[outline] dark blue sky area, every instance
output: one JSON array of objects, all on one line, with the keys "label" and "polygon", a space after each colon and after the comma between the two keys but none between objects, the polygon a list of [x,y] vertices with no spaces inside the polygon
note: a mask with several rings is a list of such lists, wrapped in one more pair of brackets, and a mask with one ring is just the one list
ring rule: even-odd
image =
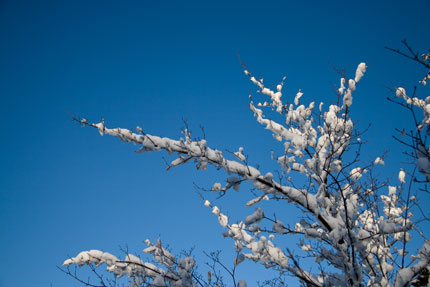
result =
[{"label": "dark blue sky area", "polygon": [[[291,101],[300,87],[304,93],[303,101],[324,101],[327,105],[334,102],[333,84],[338,84],[339,76],[332,67],[347,68],[347,74],[352,77],[358,64],[364,61],[369,67],[354,96],[353,117],[363,127],[372,124],[365,138],[371,141],[363,151],[365,161],[391,150],[382,173],[383,178],[395,176],[406,160],[399,155],[403,148],[391,138],[395,127],[411,127],[411,118],[385,99],[389,94],[387,87],[398,85],[411,89],[426,72],[418,65],[384,49],[383,46],[400,47],[404,38],[420,52],[429,48],[430,1],[320,1],[168,1],[4,1],[0,2],[0,123],[1,127],[0,160],[0,286],[67,287],[76,286],[76,282],[55,269],[70,255],[96,248],[120,254],[118,246],[128,244],[130,250],[139,254],[147,237],[154,241],[160,235],[176,252],[196,246],[196,253],[220,249],[232,250],[232,241],[222,238],[218,222],[195,193],[193,182],[206,188],[225,177],[216,171],[198,172],[191,166],[166,171],[161,154],[135,155],[136,148],[109,137],[100,137],[95,130],[81,128],[68,117],[66,110],[94,121],[104,117],[108,126],[130,128],[140,125],[149,133],[179,138],[183,119],[187,120],[196,136],[200,136],[199,125],[204,126],[209,146],[235,151],[242,145],[250,155],[250,163],[261,165],[263,173],[270,170],[270,149],[281,148],[268,132],[259,127],[248,108],[248,93],[256,90],[243,73],[236,53],[253,73],[270,85],[276,85],[286,74],[285,97]],[[236,220],[249,212],[243,205],[253,196],[245,189],[222,198],[217,204]],[[264,280],[249,267],[241,270],[242,278],[252,278],[247,281]],[[421,95],[428,95],[428,89],[420,88]],[[289,213],[280,207],[279,214],[285,216]]]}]

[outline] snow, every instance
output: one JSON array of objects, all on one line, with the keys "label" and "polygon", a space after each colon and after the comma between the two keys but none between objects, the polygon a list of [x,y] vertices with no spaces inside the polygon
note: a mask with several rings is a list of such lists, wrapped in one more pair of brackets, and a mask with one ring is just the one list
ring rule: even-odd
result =
[{"label": "snow", "polygon": [[378,164],[382,165],[386,165],[385,164],[384,160],[380,157],[377,157],[374,162],[374,165],[378,165]]},{"label": "snow", "polygon": [[239,160],[244,161],[246,160],[246,158],[243,154],[243,149],[244,151],[243,147],[240,147],[237,153],[236,151],[234,154]]},{"label": "snow", "polygon": [[222,227],[226,227],[228,224],[228,217],[223,214],[220,213],[219,216],[219,222]]},{"label": "snow", "polygon": [[351,178],[355,181],[359,180],[362,176],[362,172],[363,172],[361,168],[359,167],[352,169],[350,173]]},{"label": "snow", "polygon": [[393,222],[386,221],[382,221],[379,226],[380,226],[380,232],[383,234],[392,234],[401,232],[410,229],[410,226],[401,226],[397,225]]},{"label": "snow", "polygon": [[338,92],[340,95],[344,93],[345,87],[345,78],[342,77],[340,81],[340,89],[339,87]]},{"label": "snow", "polygon": [[273,225],[273,227],[272,227],[274,231],[278,234],[283,234],[287,231],[286,230],[282,221],[278,220],[276,220],[276,221]]},{"label": "snow", "polygon": [[65,267],[75,263],[79,266],[86,264],[97,263],[96,267],[104,263],[107,265],[106,270],[112,273],[115,277],[120,278],[127,274],[130,278],[134,278],[131,282],[137,283],[140,279],[144,277],[153,279],[152,284],[167,284],[167,281],[174,281],[177,286],[191,286],[189,278],[191,278],[190,272],[195,264],[194,259],[190,257],[180,258],[177,266],[176,261],[174,256],[162,246],[161,241],[158,239],[156,244],[152,244],[149,240],[145,240],[149,247],[143,251],[153,255],[155,260],[165,265],[170,268],[167,276],[166,271],[149,262],[144,262],[138,257],[132,254],[126,255],[124,260],[120,260],[111,254],[97,250],[93,250],[80,252],[77,256],[69,259],[64,262]]},{"label": "snow", "polygon": [[297,105],[301,104],[300,103],[300,99],[303,95],[303,94],[300,89],[299,91],[296,95],[294,100],[294,104]]},{"label": "snow", "polygon": [[354,79],[357,84],[363,76],[366,71],[367,67],[365,63],[360,63],[357,68],[356,72],[355,79]]},{"label": "snow", "polygon": [[212,186],[212,191],[220,191],[222,190],[221,183],[214,183],[213,188]]},{"label": "snow", "polygon": [[343,108],[350,107],[352,104],[353,97],[352,96],[352,91],[349,89],[348,88],[344,95],[343,100]]},{"label": "snow", "polygon": [[254,213],[253,213],[245,218],[245,223],[246,225],[250,225],[256,222],[258,222],[264,217],[264,213],[262,209],[261,208],[257,208]]},{"label": "snow", "polygon": [[103,136],[105,127],[103,122],[101,122],[95,125],[97,128],[101,136]]},{"label": "snow", "polygon": [[[242,181],[248,181],[254,186],[253,197],[246,204],[247,208],[256,204],[256,210],[241,220],[231,219],[207,199],[203,204],[210,208],[224,230],[223,235],[231,239],[238,254],[234,262],[235,267],[245,259],[261,262],[266,268],[272,268],[310,281],[308,285],[323,286],[345,286],[350,279],[355,285],[382,286],[404,286],[423,268],[429,265],[430,249],[427,242],[415,257],[414,265],[400,269],[394,256],[406,254],[399,244],[411,241],[413,228],[412,214],[405,205],[405,196],[401,194],[403,187],[388,186],[388,193],[367,179],[372,175],[372,161],[367,166],[357,161],[352,163],[342,160],[355,151],[351,141],[358,141],[349,112],[359,83],[368,68],[364,62],[358,65],[353,79],[341,77],[338,92],[340,104],[333,104],[323,111],[323,103],[317,103],[320,113],[315,113],[315,101],[305,105],[306,99],[300,89],[295,95],[283,95],[282,91],[285,78],[273,90],[245,69],[245,73],[263,98],[264,104],[251,102],[249,106],[258,123],[268,130],[284,149],[279,157],[271,156],[283,169],[277,173],[257,168],[249,164],[241,146],[236,152],[223,154],[220,150],[211,148],[206,140],[193,140],[189,131],[185,129],[183,138],[178,140],[146,134],[140,127],[136,128],[138,135],[127,129],[106,127],[103,120],[96,124],[82,122],[97,129],[101,135],[108,134],[140,146],[139,152],[165,151],[173,156],[169,168],[189,163],[196,163],[198,169],[206,170],[211,166],[225,171],[225,187],[218,182],[213,184],[211,191],[224,193],[231,188],[239,192]],[[97,250],[83,251],[76,256],[63,261],[64,266],[76,265],[107,264],[107,271],[118,277],[127,275],[131,278],[143,278],[153,285],[182,286],[194,286],[192,274],[196,262],[189,256],[173,256],[158,240],[154,244],[147,240],[148,247],[143,250],[153,263],[145,262],[136,255],[127,254],[123,261],[111,254]],[[316,269],[307,272],[295,262],[289,262],[288,257],[295,254],[284,254],[285,246],[277,246],[274,240],[293,233],[300,238],[300,249],[322,267],[330,266],[324,274]],[[305,214],[292,223],[294,230],[290,229],[290,218],[285,224],[274,215],[267,216],[260,205],[266,207],[262,202],[271,200],[288,202],[288,208],[295,206]],[[424,129],[430,125],[430,97],[425,99],[407,96],[404,88],[398,87],[395,96],[422,110],[423,118],[418,129]],[[430,182],[430,160],[428,147],[417,144],[417,168]],[[406,172],[401,168],[398,178],[401,184],[405,183]],[[373,165],[385,165],[383,158],[376,157]],[[306,185],[294,179],[294,174],[304,178]],[[236,285],[242,287],[248,285],[241,279]],[[207,280],[212,281],[214,275],[210,270]],[[369,176],[362,177],[369,169]],[[351,249],[356,253],[351,257]]]},{"label": "snow", "polygon": [[417,147],[417,167],[419,172],[425,175],[427,181],[430,181],[430,164],[429,155],[426,149],[423,145],[419,144]]},{"label": "snow", "polygon": [[246,207],[249,207],[255,204],[256,204],[262,200],[269,200],[269,197],[265,194],[263,195],[262,195],[251,200],[246,203]]},{"label": "snow", "polygon": [[220,213],[220,211],[218,207],[217,206],[213,206],[212,209],[212,213],[216,215],[219,215]]},{"label": "snow", "polygon": [[399,86],[396,90],[396,97],[402,98],[406,98],[406,93],[404,88],[400,87]]},{"label": "snow", "polygon": [[312,249],[311,245],[309,244],[304,244],[306,245],[302,245],[301,249],[303,250],[301,251],[311,251]]},{"label": "snow", "polygon": [[356,83],[353,79],[349,79],[348,82],[348,86],[352,93],[353,92],[356,90]]},{"label": "snow", "polygon": [[403,184],[405,183],[405,175],[406,175],[404,170],[402,169],[401,169],[398,176],[399,181]]}]

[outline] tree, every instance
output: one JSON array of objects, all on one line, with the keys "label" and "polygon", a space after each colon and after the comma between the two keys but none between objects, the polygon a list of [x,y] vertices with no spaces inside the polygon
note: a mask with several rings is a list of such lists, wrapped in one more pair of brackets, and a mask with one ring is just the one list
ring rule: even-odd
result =
[{"label": "tree", "polygon": [[[101,135],[111,135],[140,146],[139,153],[165,151],[178,156],[168,164],[168,168],[195,162],[197,169],[206,170],[210,165],[227,173],[226,184],[215,183],[210,190],[223,196],[231,189],[239,191],[241,184],[246,181],[251,182],[258,193],[254,199],[246,203],[247,206],[257,206],[264,200],[284,201],[302,211],[304,216],[292,227],[260,207],[237,224],[215,205],[202,196],[204,203],[218,219],[220,225],[225,229],[224,236],[232,239],[237,256],[231,270],[223,264],[216,253],[209,254],[212,264],[208,265],[207,277],[198,273],[195,260],[189,253],[176,257],[158,240],[154,243],[148,240],[144,252],[152,256],[154,264],[128,253],[122,260],[109,253],[96,250],[84,251],[64,262],[67,267],[64,271],[86,285],[97,286],[87,281],[83,281],[69,269],[70,265],[89,265],[101,282],[98,286],[113,286],[118,283],[114,280],[105,280],[95,269],[103,264],[117,278],[127,275],[131,286],[226,286],[220,275],[219,267],[231,276],[233,286],[246,286],[246,282],[235,278],[235,269],[244,259],[261,263],[265,267],[298,278],[303,286],[407,286],[411,284],[424,284],[430,261],[430,245],[420,228],[420,222],[428,220],[420,207],[415,186],[426,184],[415,181],[415,167],[410,174],[400,168],[398,183],[390,185],[376,177],[374,170],[384,165],[384,156],[379,157],[367,163],[361,162],[360,153],[363,142],[360,138],[363,133],[357,130],[350,116],[354,93],[367,68],[366,63],[359,63],[353,79],[341,74],[340,85],[336,88],[337,102],[325,108],[322,103],[302,103],[303,93],[299,90],[290,104],[284,101],[282,91],[285,78],[273,89],[266,86],[263,81],[255,78],[243,64],[244,72],[267,100],[259,103],[250,96],[250,108],[260,125],[272,132],[275,140],[283,143],[285,149],[281,155],[271,157],[283,168],[281,173],[264,172],[249,163],[242,147],[230,154],[210,147],[205,139],[193,139],[188,128],[184,128],[184,137],[177,140],[148,134],[137,126],[136,132],[121,128],[108,128],[103,119],[98,123],[91,123],[83,118],[72,118],[83,125],[96,128]],[[412,155],[416,157],[418,171],[424,174],[429,182],[430,169],[429,150],[426,142],[430,121],[430,96],[424,100],[407,96],[404,88],[394,88],[397,98],[390,99],[412,111],[416,124],[416,130],[407,134],[413,143],[399,140],[413,149]],[[278,237],[298,237],[301,250],[292,250],[276,242]],[[414,107],[424,111],[423,121],[419,121]],[[420,59],[428,69],[430,55],[426,54]],[[422,247],[414,253],[411,247],[419,243]],[[283,285],[281,280],[273,280],[271,285]]]}]

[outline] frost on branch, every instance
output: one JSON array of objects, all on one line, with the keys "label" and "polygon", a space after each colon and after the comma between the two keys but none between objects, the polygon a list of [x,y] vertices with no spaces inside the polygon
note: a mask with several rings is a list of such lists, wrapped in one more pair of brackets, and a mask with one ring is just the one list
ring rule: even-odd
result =
[{"label": "frost on branch", "polygon": [[[279,153],[272,152],[271,159],[280,167],[280,172],[263,171],[249,163],[242,146],[235,153],[225,153],[209,146],[207,140],[193,140],[189,131],[185,129],[184,138],[174,139],[148,134],[138,127],[136,132],[127,129],[107,127],[103,121],[96,124],[74,118],[84,125],[96,128],[100,133],[115,136],[122,140],[140,146],[139,152],[165,151],[174,156],[167,169],[193,162],[197,169],[206,170],[210,165],[226,172],[225,186],[217,181],[210,190],[225,195],[232,188],[239,192],[242,182],[250,182],[254,188],[254,198],[243,203],[252,209],[246,217],[241,220],[229,218],[207,199],[204,203],[216,217],[221,227],[225,229],[223,235],[233,241],[237,256],[233,263],[235,269],[245,259],[261,263],[265,267],[297,277],[304,286],[402,286],[418,275],[428,263],[427,242],[416,256],[411,259],[412,251],[406,248],[413,238],[412,233],[417,226],[413,223],[409,197],[406,201],[403,192],[407,182],[406,173],[399,174],[400,186],[388,186],[375,178],[373,170],[385,164],[381,156],[367,163],[360,161],[362,142],[349,113],[353,102],[352,94],[360,96],[357,89],[367,69],[366,63],[359,63],[353,78],[340,77],[340,86],[337,90],[338,104],[325,105],[317,103],[319,109],[315,110],[315,102],[306,102],[306,95],[300,90],[294,95],[283,95],[284,79],[272,89],[254,76],[243,66],[244,72],[255,86],[263,102],[252,97],[249,106],[258,123],[271,132],[276,144],[283,147]],[[122,261],[114,259],[102,262],[103,254],[95,259],[87,252],[67,260],[64,264],[92,264],[99,265],[105,263],[109,271],[118,276],[128,276],[163,286],[211,286],[214,273],[210,270],[207,282],[193,273],[195,261],[190,257],[178,259],[162,247],[161,242],[154,244],[147,242],[149,246],[144,252],[152,255],[158,266],[148,265],[136,257],[127,257]],[[283,208],[296,208],[304,213],[303,218],[293,219],[264,210],[263,201],[280,202]],[[396,94],[410,105],[424,107],[427,103],[407,96],[405,90],[399,88]],[[281,243],[284,236],[300,246],[295,252]],[[245,281],[236,281],[233,277],[234,286],[246,286]],[[422,160],[422,171],[430,165]],[[311,264],[316,264],[317,268],[305,268]],[[427,124],[428,116],[421,124]]]}]

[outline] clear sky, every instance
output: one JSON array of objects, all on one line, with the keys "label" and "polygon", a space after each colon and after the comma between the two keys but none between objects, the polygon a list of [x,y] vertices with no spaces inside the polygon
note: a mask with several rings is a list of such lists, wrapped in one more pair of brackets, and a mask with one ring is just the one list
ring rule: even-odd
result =
[{"label": "clear sky", "polygon": [[[420,52],[430,48],[430,1],[340,1],[234,1],[42,1],[0,0],[0,123],[1,127],[0,156],[0,287],[43,286],[66,287],[77,286],[76,282],[55,269],[70,255],[95,248],[119,254],[119,245],[138,253],[145,247],[144,239],[156,240],[159,235],[177,253],[195,246],[195,253],[220,249],[232,250],[232,240],[222,238],[218,222],[195,193],[193,182],[207,188],[224,177],[215,171],[197,172],[192,166],[180,167],[167,172],[161,153],[138,155],[134,153],[137,148],[110,137],[100,137],[95,130],[81,128],[68,117],[66,110],[94,121],[104,117],[108,126],[130,128],[140,125],[149,133],[179,138],[184,118],[198,137],[200,125],[204,126],[209,146],[236,151],[242,145],[251,156],[251,162],[260,164],[264,173],[274,143],[269,132],[259,127],[248,108],[248,93],[253,87],[238,64],[237,52],[253,73],[274,86],[286,75],[286,97],[293,97],[300,87],[304,93],[303,99],[334,102],[333,85],[340,78],[331,66],[345,67],[352,77],[359,62],[365,61],[369,67],[354,96],[353,117],[362,126],[372,125],[365,138],[371,141],[363,151],[365,159],[371,159],[390,149],[383,178],[396,175],[405,160],[399,155],[403,148],[391,138],[395,127],[410,127],[411,120],[402,110],[385,99],[389,94],[387,87],[398,85],[411,89],[426,72],[421,67],[383,48],[384,46],[399,47],[404,38]],[[242,205],[252,197],[248,191],[223,197],[217,204],[239,219],[247,212]],[[258,274],[242,268],[243,278],[263,280]],[[288,214],[284,207],[279,213]]]}]

